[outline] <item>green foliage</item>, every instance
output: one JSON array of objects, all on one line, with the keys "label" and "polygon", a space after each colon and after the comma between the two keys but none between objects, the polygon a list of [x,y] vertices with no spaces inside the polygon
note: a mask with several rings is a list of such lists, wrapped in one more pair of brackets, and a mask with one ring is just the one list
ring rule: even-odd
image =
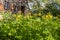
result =
[{"label": "green foliage", "polygon": [[[59,27],[60,29],[60,24],[59,20],[55,18],[51,19],[46,19],[42,18],[42,19],[37,17],[33,18],[35,17],[33,16],[30,18],[25,18],[25,17],[20,15],[19,19],[18,17],[17,16],[19,15],[15,15],[15,16],[16,17],[12,17],[14,16],[13,14],[12,16],[8,14],[6,15],[7,17],[4,16],[4,20],[2,21],[0,21],[0,40],[60,40],[60,33],[59,35],[60,31]],[[18,19],[16,19],[17,17]],[[9,15],[9,16],[8,17],[8,15]],[[9,17],[10,17],[10,18],[9,19]]]},{"label": "green foliage", "polygon": [[60,10],[59,12],[60,9],[57,9],[57,7],[60,7],[60,5],[56,3],[52,3],[50,4],[46,4],[46,8],[42,9],[44,10],[41,12],[47,14],[47,12],[51,12],[54,16],[59,15],[60,15]]}]

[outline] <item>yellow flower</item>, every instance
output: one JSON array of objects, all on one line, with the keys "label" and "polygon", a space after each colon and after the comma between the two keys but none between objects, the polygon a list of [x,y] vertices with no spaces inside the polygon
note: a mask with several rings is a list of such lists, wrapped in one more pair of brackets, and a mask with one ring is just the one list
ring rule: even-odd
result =
[{"label": "yellow flower", "polygon": [[19,19],[21,15],[17,15],[17,16]]},{"label": "yellow flower", "polygon": [[51,20],[53,17],[52,15],[48,15]]},{"label": "yellow flower", "polygon": [[46,14],[46,18],[49,18],[48,14],[47,16]]},{"label": "yellow flower", "polygon": [[17,15],[16,18],[17,21],[20,19],[21,15]]}]

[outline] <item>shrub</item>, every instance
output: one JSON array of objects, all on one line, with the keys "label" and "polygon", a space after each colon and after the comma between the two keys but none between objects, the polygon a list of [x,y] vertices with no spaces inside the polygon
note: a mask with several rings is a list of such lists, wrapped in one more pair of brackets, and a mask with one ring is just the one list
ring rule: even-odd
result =
[{"label": "shrub", "polygon": [[[60,5],[56,3],[52,3],[50,4],[46,4],[46,9],[45,7],[42,11],[42,13],[48,14],[46,13],[51,12],[52,15],[53,13],[53,16],[57,16],[57,14],[60,15],[60,11],[58,10],[60,10],[59,6],[60,8]],[[58,8],[59,8],[59,9],[58,9]]]},{"label": "shrub", "polygon": [[[0,40],[60,40],[60,33],[59,35],[60,31],[60,28],[59,30],[60,26],[60,20],[55,18],[51,19],[47,19],[43,18],[42,19],[38,17],[34,17],[34,16],[27,18],[21,15],[20,16],[16,15],[15,14],[15,18],[12,14],[12,16],[9,15],[8,17],[4,17],[4,20],[2,21],[0,21]],[[10,20],[9,18],[10,16]],[[17,18],[17,19],[16,20],[16,18]]]}]

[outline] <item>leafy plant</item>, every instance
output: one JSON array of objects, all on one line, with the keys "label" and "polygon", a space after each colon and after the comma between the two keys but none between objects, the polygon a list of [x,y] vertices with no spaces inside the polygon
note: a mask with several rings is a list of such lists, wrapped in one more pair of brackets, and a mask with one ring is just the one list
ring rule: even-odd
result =
[{"label": "leafy plant", "polygon": [[[0,39],[3,40],[60,40],[59,36],[60,38],[59,32],[60,34],[59,29],[60,31],[59,27],[60,29],[60,23],[59,19],[57,19],[53,17],[53,19],[48,19],[41,17],[43,18],[38,17],[34,17],[34,16],[28,18],[28,17],[29,16],[25,17],[21,15],[14,15],[8,17],[9,14],[5,16],[7,16],[6,18],[4,15],[4,21],[0,21]],[[10,17],[10,19],[8,18]],[[14,18],[14,16],[15,16],[15,17]]]}]

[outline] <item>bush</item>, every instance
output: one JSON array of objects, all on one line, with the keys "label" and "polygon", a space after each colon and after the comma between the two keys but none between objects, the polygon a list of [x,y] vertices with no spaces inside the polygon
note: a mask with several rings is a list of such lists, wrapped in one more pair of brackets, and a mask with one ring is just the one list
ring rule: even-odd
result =
[{"label": "bush", "polygon": [[60,15],[60,10],[59,12],[60,8],[59,9],[56,7],[60,7],[60,5],[56,3],[52,3],[50,4],[46,4],[46,8],[45,8],[41,11],[46,14],[49,12],[51,12],[53,15],[54,16]]},{"label": "bush", "polygon": [[[60,29],[59,29],[60,28],[60,22],[59,19],[53,18],[53,19],[45,19],[45,18],[43,18],[42,19],[38,17],[34,17],[34,16],[29,17],[27,16],[27,18],[21,15],[13,15],[11,16],[9,15],[9,17],[4,17],[4,20],[3,21],[0,21],[0,40],[60,40],[60,34],[59,33],[60,33]],[[10,17],[10,18],[9,18]]]}]

